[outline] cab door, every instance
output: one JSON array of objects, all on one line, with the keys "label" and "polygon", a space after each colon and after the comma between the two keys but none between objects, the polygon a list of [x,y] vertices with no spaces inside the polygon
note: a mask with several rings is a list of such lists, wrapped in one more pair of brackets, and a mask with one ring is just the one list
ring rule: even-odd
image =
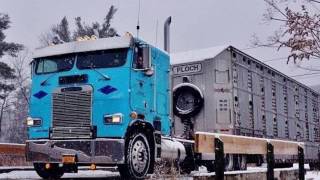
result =
[{"label": "cab door", "polygon": [[130,86],[131,84],[130,95],[130,102],[132,110],[137,112],[139,115],[143,115],[145,120],[152,121],[153,119],[155,98],[154,97],[154,87],[155,89],[154,80],[154,75],[152,64],[151,52],[150,47],[146,46],[137,46],[134,51],[134,56],[131,71],[131,79]]}]

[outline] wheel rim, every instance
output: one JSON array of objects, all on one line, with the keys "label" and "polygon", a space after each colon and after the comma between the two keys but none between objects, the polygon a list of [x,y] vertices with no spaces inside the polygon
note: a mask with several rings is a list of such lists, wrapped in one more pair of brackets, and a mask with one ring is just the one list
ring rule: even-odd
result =
[{"label": "wheel rim", "polygon": [[139,173],[145,172],[144,171],[147,166],[148,162],[149,159],[147,150],[146,146],[142,140],[137,140],[133,145],[131,154],[132,154],[131,158],[133,167],[133,170]]}]

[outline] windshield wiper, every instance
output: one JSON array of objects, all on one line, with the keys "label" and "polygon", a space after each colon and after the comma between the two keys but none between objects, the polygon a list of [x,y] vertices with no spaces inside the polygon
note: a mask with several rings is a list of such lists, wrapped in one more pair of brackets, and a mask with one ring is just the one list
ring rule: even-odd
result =
[{"label": "windshield wiper", "polygon": [[42,86],[46,85],[47,81],[52,77],[56,75],[56,72],[59,72],[69,70],[73,68],[66,67],[64,68],[58,69],[58,71],[54,72],[55,73],[51,75],[39,84]]},{"label": "windshield wiper", "polygon": [[111,78],[107,75],[104,74],[93,67],[93,64],[89,65],[91,66],[84,66],[85,68],[89,68],[93,70],[99,74],[103,79],[100,80],[111,80]]}]

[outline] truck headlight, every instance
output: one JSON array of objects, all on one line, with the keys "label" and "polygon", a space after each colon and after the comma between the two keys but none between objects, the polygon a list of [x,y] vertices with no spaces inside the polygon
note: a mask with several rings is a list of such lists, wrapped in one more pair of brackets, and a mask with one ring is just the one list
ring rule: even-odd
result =
[{"label": "truck headlight", "polygon": [[27,126],[33,126],[33,119],[30,117],[28,117],[27,120]]},{"label": "truck headlight", "polygon": [[115,113],[117,114],[105,115],[104,118],[104,123],[107,124],[117,124],[122,123],[122,121],[123,115],[120,113]]},{"label": "truck headlight", "polygon": [[27,120],[27,126],[30,126],[28,127],[33,126],[41,126],[42,124],[42,120],[39,118],[34,118],[28,117]]}]

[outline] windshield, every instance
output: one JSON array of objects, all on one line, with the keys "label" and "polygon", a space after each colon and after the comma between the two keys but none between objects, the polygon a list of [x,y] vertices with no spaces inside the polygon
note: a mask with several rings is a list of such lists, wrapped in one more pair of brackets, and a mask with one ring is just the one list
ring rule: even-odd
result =
[{"label": "windshield", "polygon": [[57,72],[66,71],[71,70],[74,64],[75,58],[75,56],[73,55],[60,55],[62,56],[47,57],[36,59],[36,68],[35,70],[36,74],[41,74]]},{"label": "windshield", "polygon": [[87,52],[78,54],[77,59],[77,68],[81,69],[100,68],[118,67],[124,65],[126,61],[127,53],[127,49],[110,49],[112,50],[107,50],[91,52]]}]

